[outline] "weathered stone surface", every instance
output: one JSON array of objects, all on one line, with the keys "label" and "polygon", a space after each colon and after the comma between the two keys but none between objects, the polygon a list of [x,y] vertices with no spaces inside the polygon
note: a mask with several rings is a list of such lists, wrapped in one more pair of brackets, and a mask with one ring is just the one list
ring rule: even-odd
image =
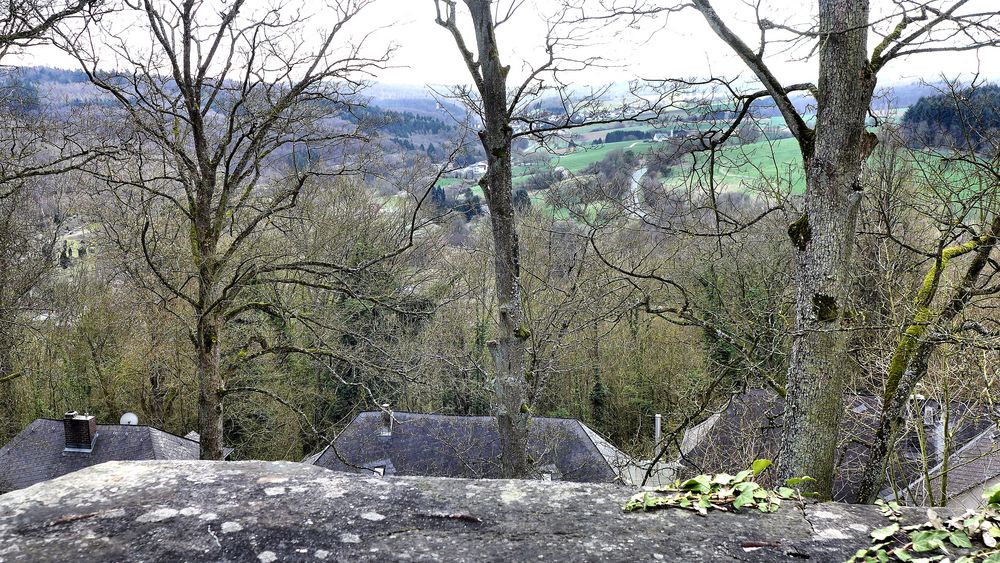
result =
[{"label": "weathered stone surface", "polygon": [[620,507],[634,491],[623,487],[560,482],[410,478],[368,478],[295,463],[167,462],[109,462],[0,497],[0,561],[354,561],[363,560],[454,561],[648,561],[842,561],[867,541],[868,532],[887,523],[875,508],[832,504],[784,505],[778,513],[765,515],[752,510],[739,514],[714,513],[705,518],[679,509],[627,515]]}]

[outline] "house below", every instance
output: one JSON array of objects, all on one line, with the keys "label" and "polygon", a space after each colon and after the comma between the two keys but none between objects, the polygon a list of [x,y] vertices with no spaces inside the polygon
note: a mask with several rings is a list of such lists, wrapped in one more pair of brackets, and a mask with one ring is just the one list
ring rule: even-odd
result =
[{"label": "house below", "polygon": [[[499,434],[495,417],[482,416],[458,416],[381,411],[360,413],[327,448],[303,461],[333,470],[368,474],[476,478],[501,478]],[[623,475],[632,460],[579,420],[554,418],[532,417],[530,426],[529,451],[534,467],[533,477],[541,479],[601,483],[624,483]]]},{"label": "house below", "polygon": [[[984,486],[1000,480],[1000,450],[997,442],[996,413],[987,409],[972,408],[958,402],[947,405],[920,397],[912,399],[906,426],[891,455],[885,485],[880,494],[882,498],[912,505],[932,504],[954,506],[977,505]],[[780,440],[784,402],[774,392],[755,390],[733,397],[725,408],[686,432],[681,447],[681,462],[693,473],[735,472],[745,468],[756,458],[776,459]],[[835,463],[834,500],[855,503],[862,469],[868,458],[868,445],[873,437],[879,420],[880,398],[856,395],[847,397]],[[946,471],[948,475],[944,494],[947,502],[941,503],[941,477]],[[931,487],[926,487],[923,474],[932,475]]]},{"label": "house below", "polygon": [[174,435],[149,426],[122,424],[97,424],[94,417],[70,412],[61,420],[37,418],[0,450],[0,494],[23,488],[91,466],[110,461],[151,460],[199,460],[199,442],[195,440]]},{"label": "house below", "polygon": [[673,128],[668,131],[655,133],[652,138],[653,142],[665,142],[674,139],[687,139],[692,137],[692,132],[686,129],[678,128]]},{"label": "house below", "polygon": [[928,470],[931,487],[926,487],[927,479],[922,476],[912,483],[905,492],[906,497],[914,499],[916,504],[939,505],[942,487],[946,490],[946,506],[967,509],[976,509],[983,505],[983,492],[990,487],[1000,484],[1000,432],[995,425],[990,425],[985,431],[960,446],[953,449],[946,462],[942,461]]}]

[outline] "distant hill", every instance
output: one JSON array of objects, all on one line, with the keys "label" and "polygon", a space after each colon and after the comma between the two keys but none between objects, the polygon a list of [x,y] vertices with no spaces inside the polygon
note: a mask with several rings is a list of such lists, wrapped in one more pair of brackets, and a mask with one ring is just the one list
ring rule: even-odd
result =
[{"label": "distant hill", "polygon": [[84,72],[80,70],[70,70],[47,67],[14,67],[5,71],[7,75],[15,74],[19,78],[25,82],[36,84],[43,83],[65,84],[84,83],[88,82],[88,78]]},{"label": "distant hill", "polygon": [[960,90],[954,93],[948,92],[922,97],[908,109],[902,121],[909,137],[913,143],[928,146],[945,146],[970,142],[977,148],[981,148],[985,141],[1000,129],[1000,86],[993,84]]},{"label": "distant hill", "polygon": [[[345,119],[352,122],[362,120],[394,137],[407,138],[415,135],[435,136],[447,133],[455,128],[445,109],[457,115],[457,107],[445,101],[443,106],[425,89],[414,87],[398,87],[382,85],[376,85],[363,93],[370,100],[367,106],[355,109],[354,115],[346,115]],[[101,102],[102,94],[90,84],[86,74],[80,70],[70,70],[40,66],[28,67],[12,67],[0,71],[0,105],[22,111],[37,109],[43,101],[51,111],[65,110],[86,102],[90,103]]]}]

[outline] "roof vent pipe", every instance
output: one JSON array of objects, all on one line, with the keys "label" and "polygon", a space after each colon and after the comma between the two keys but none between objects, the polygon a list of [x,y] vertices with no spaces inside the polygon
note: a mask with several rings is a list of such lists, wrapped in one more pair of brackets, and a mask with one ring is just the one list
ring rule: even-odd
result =
[{"label": "roof vent pipe", "polygon": [[381,404],[381,424],[380,435],[387,437],[392,435],[393,418],[393,414],[388,403]]},{"label": "roof vent pipe", "polygon": [[662,418],[661,414],[654,414],[654,450],[658,450],[660,445],[661,439],[661,428]]}]

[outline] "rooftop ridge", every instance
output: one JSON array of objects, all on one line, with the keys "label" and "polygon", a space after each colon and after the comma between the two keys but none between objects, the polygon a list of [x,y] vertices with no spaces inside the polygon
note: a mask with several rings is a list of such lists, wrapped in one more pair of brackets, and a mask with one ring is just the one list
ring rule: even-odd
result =
[{"label": "rooftop ridge", "polygon": [[[102,423],[98,422],[97,425],[99,427],[103,426],[108,427],[122,427],[147,428],[153,430],[195,443],[199,443],[184,436],[180,435],[149,424],[133,424],[135,425],[116,423]],[[63,419],[57,419],[46,417],[35,418],[35,422],[40,420],[63,423]]]}]

